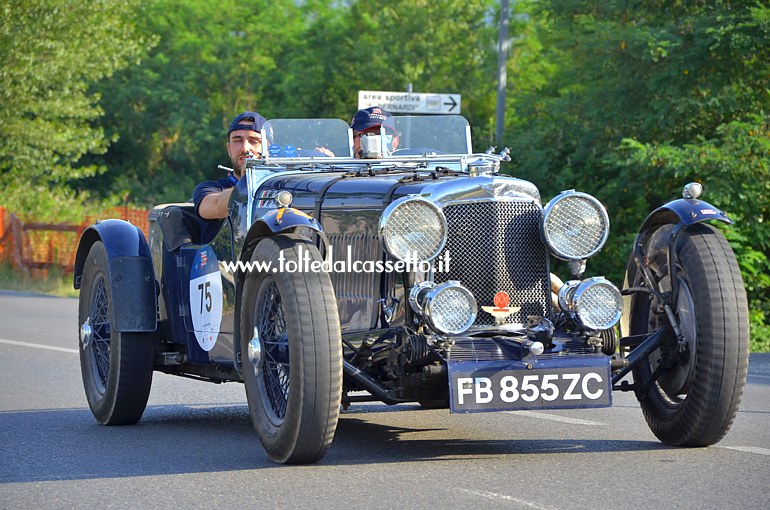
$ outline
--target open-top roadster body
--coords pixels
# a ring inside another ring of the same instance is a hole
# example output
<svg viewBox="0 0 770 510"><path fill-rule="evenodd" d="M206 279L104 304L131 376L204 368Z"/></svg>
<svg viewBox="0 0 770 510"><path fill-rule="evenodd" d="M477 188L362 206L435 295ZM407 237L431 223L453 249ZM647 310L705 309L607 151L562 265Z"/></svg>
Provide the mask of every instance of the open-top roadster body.
<svg viewBox="0 0 770 510"><path fill-rule="evenodd" d="M274 120L266 124L261 136L270 143L265 155L252 158L231 196L229 214L211 243L201 243L198 219L191 204L164 204L152 210L149 240L134 226L119 220L99 221L82 235L76 256L75 287L81 289L79 313L82 375L89 404L98 421L108 425L137 423L145 409L154 370L213 382L236 381L244 383L253 424L271 460L294 463L318 461L331 445L341 407L372 400L393 404L408 402L459 412L611 406L613 390L636 391L650 428L665 444L703 446L718 442L730 427L743 393L748 359L748 313L743 283L732 251L720 232L704 222L731 222L723 212L699 199L701 185L687 184L683 197L654 210L642 225L629 257L623 293L602 276L585 277L586 261L601 249L609 234L608 214L597 198L569 189L543 205L536 185L498 172L507 152L472 154L468 123L460 116L396 117L397 149L392 131L384 130L361 145L377 159L354 159L352 131L340 120ZM551 271L554 258L567 261L566 284ZM623 377L633 371L633 384Z"/></svg>

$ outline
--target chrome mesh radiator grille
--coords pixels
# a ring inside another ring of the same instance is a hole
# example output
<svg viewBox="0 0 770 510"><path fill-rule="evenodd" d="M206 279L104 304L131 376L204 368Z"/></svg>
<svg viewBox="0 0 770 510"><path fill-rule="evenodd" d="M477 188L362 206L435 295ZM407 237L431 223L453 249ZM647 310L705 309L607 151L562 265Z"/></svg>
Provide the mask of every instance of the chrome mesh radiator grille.
<svg viewBox="0 0 770 510"><path fill-rule="evenodd" d="M448 204L443 208L448 224L448 240L444 250L437 260L445 260L449 254L449 272L440 272L440 266L436 266L435 282L440 283L451 280L458 280L472 292L477 301L479 311L475 326L492 326L495 322L493 317L482 310L481 306L494 306L493 298L498 291L508 292L511 307L521 307L520 311L508 317L506 323L524 324L528 315L549 316L551 306L548 255L539 233L539 227L542 210L537 204L529 202L489 202Z"/></svg>

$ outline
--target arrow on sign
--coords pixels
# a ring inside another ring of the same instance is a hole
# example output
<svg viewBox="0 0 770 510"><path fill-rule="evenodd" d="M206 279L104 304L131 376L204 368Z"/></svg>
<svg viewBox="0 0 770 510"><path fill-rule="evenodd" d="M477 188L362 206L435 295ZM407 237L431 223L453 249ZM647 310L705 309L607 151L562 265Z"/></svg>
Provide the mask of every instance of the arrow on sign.
<svg viewBox="0 0 770 510"><path fill-rule="evenodd" d="M457 102L455 101L453 97L449 96L448 98L450 102L450 103L445 102L442 104L447 106L451 105L448 110L451 111L457 106Z"/></svg>

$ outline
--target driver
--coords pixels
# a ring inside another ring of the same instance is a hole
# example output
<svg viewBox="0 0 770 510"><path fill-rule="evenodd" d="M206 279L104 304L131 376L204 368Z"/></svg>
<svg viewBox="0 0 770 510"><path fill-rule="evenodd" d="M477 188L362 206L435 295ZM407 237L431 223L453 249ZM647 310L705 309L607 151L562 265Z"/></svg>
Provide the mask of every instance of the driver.
<svg viewBox="0 0 770 510"><path fill-rule="evenodd" d="M228 138L226 145L231 161L233 170L226 177L215 180L205 181L198 184L193 193L193 200L196 212L200 218L202 243L208 243L215 237L221 226L222 220L228 216L228 203L233 188L244 173L246 160L252 152L255 156L262 156L262 146L261 131L266 119L256 112L243 112L232 121L227 134Z"/></svg>
<svg viewBox="0 0 770 510"><path fill-rule="evenodd" d="M384 125L386 132L386 140L390 139L388 150L391 153L397 149L399 142L399 134L396 129L392 114L384 109L376 106L358 110L352 120L350 126L353 131L353 153L356 158L380 158L383 156L381 147L376 143L367 143L366 139L362 145L362 138L369 137L375 137L378 141L380 137L380 127Z"/></svg>

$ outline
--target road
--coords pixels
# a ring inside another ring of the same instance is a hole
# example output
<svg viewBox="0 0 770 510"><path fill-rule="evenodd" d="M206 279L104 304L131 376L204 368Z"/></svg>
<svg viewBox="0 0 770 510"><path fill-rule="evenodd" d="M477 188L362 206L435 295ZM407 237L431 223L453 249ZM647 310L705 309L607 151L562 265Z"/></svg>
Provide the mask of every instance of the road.
<svg viewBox="0 0 770 510"><path fill-rule="evenodd" d="M331 450L318 465L285 467L271 463L259 445L249 419L243 386L233 383L216 385L155 373L149 404L140 424L128 427L97 426L84 399L77 350L77 300L0 291L0 508L288 508L502 508L507 509L768 508L770 481L770 354L752 354L746 394L732 429L718 446L694 449L662 446L648 429L633 394L614 393L615 405L608 409L451 415L447 410L423 410L413 405L356 404L342 415Z"/></svg>

